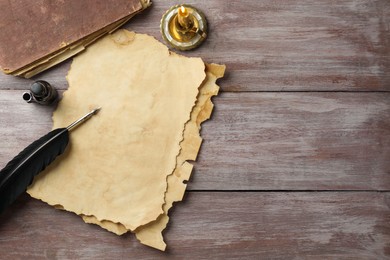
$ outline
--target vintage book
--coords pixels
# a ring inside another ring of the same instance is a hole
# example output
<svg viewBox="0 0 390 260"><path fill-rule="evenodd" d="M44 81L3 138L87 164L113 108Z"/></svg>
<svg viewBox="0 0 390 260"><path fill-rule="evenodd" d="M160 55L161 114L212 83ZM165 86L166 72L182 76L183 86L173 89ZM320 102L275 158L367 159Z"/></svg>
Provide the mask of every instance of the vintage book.
<svg viewBox="0 0 390 260"><path fill-rule="evenodd" d="M80 52L99 38L113 31L125 23L136 14L150 5L150 0L59 0L28 1L22 0L0 0L0 66L3 72L17 76L29 78L55 65Z"/></svg>

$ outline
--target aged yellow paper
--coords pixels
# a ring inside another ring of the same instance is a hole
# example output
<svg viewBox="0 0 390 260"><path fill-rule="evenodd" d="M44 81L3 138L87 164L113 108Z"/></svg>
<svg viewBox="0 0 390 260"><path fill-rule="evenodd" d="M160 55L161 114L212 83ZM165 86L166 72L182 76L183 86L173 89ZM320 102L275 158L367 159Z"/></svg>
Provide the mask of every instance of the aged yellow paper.
<svg viewBox="0 0 390 260"><path fill-rule="evenodd" d="M74 212L82 217L85 222L96 224L119 235L130 231L134 232L141 243L162 250L166 247L162 235L168 221L168 211L172 206L173 202L182 200L186 187L183 182L189 179L193 166L186 160L195 160L202 140L199 134L200 124L209 117L213 108L211 97L217 94L219 88L214 82L224 74L225 66L213 64L205 66L200 58L186 58L170 52L166 47L149 36L121 30L95 44L83 54L74 59L68 77L69 87L53 116L54 128L66 126L80 114L100 105L103 110L96 116L71 134L71 145L65 154L36 179L28 191L32 196L42 200L58 208Z"/></svg>
<svg viewBox="0 0 390 260"><path fill-rule="evenodd" d="M70 134L70 147L65 154L35 180L28 190L29 195L83 216L93 216L99 221L108 221L121 224L128 230L134 231L138 227L154 221L162 214L167 186L167 177L174 171L179 153L185 124L189 119L198 94L198 89L205 78L205 66L200 58L188 58L170 53L166 47L150 36L121 30L100 40L74 59L68 77L69 87L53 116L54 128L66 126L78 116L96 107L102 107L99 114Z"/></svg>

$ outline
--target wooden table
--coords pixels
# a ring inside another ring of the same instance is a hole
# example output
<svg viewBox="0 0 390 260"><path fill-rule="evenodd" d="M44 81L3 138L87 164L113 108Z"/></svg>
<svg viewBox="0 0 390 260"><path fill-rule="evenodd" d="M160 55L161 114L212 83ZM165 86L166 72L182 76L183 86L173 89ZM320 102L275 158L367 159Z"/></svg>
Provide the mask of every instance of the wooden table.
<svg viewBox="0 0 390 260"><path fill-rule="evenodd" d="M204 141L184 202L178 204L170 214L172 219L165 233L168 249L165 253L140 245L131 234L120 237L105 231L96 226L84 224L78 216L57 210L24 194L0 219L0 259L55 259L156 259L160 258L195 259L239 258L252 259L334 259L390 259L390 1L386 0L275 0L247 1L203 0L189 2L203 10L208 18L210 29L209 38L200 48L184 55L201 56L207 62L227 64L227 76L219 82L222 92L215 100L213 119L203 124L202 133ZM51 129L51 115L53 108L24 103L21 96L33 81L10 76L0 75L0 168L29 143ZM160 41L159 23L162 13L178 1L156 1L151 8L128 23L125 28L152 35ZM66 74L70 65L70 60L34 78L47 80L60 90L67 89Z"/></svg>

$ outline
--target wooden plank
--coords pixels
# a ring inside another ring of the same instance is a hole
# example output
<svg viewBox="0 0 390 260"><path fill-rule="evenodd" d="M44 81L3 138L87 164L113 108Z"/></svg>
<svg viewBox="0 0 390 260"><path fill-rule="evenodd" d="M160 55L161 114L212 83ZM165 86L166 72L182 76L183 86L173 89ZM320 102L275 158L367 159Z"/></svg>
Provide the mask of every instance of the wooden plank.
<svg viewBox="0 0 390 260"><path fill-rule="evenodd" d="M307 90L368 91L377 90L390 91L390 0L344 0L336 2L332 0L313 1L307 0L293 0L233 1L217 0L211 1L203 0L201 1L188 1L203 10L207 16L210 27L209 37L203 46L194 51L183 53L186 55L203 57L206 62L223 63L227 65L227 74L221 85L224 91L294 91ZM162 14L178 1L155 1L150 9L130 21L125 27L140 33L147 33L163 41L158 28ZM61 88L66 88L65 76L69 67L69 62L36 77L46 79ZM28 89L27 81L14 80L11 76L0 75L0 89Z"/></svg>
<svg viewBox="0 0 390 260"><path fill-rule="evenodd" d="M210 27L209 37L201 48L183 54L203 57L207 61L227 64L227 75L221 86L224 91L280 91L303 90L369 90L390 90L390 32L388 28L390 21L390 2L386 0L367 1L363 0L346 0L340 1L324 0L320 1L300 0L229 1L219 0L211 1L188 1L202 9L206 14ZM162 38L156 28L162 15L170 5L177 4L175 1L154 2L153 8L144 17L138 16L125 27L141 32L151 34L162 42ZM149 21L145 26L144 19Z"/></svg>
<svg viewBox="0 0 390 260"><path fill-rule="evenodd" d="M191 189L219 189L270 190L300 189L307 190L355 190L390 190L390 93L244 93L238 94L224 93L219 97L214 99L216 104L213 119L205 123L202 130L202 136L205 140L195 167Z"/></svg>
<svg viewBox="0 0 390 260"><path fill-rule="evenodd" d="M371 190L390 190L390 93L223 93L214 99L216 105L213 118L203 125L202 134L204 141L189 187L192 190ZM22 91L11 90L7 91L2 90L0 97L0 168L29 143L50 130L52 108L31 104L26 104L21 98Z"/></svg>
<svg viewBox="0 0 390 260"><path fill-rule="evenodd" d="M70 213L56 210L45 204L25 196L0 217L0 254L3 259L40 259L44 258L55 259L182 259L223 259L227 258L254 259L289 259L293 258L328 259L386 259L390 257L390 193L364 192L264 193L258 192L190 192L183 203L171 213L172 221L165 233L169 251L163 254L156 250L140 245L132 235L117 236L92 225L84 224L80 218Z"/></svg>

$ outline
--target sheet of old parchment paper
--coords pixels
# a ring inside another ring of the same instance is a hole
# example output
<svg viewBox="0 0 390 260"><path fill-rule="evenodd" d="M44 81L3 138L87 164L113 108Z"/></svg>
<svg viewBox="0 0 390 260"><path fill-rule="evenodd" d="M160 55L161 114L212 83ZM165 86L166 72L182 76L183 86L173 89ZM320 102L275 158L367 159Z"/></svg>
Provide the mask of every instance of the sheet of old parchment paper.
<svg viewBox="0 0 390 260"><path fill-rule="evenodd" d="M74 212L82 217L85 222L97 224L117 234L133 231L141 242L164 251L165 245L161 234L168 221L167 213L173 202L182 199L186 186L183 182L189 178L193 166L185 160L195 160L202 140L199 135L200 123L209 117L212 109L211 96L218 94L218 87L215 83L216 79L223 76L224 66L208 65L205 75L205 65L200 58L186 58L169 52L165 46L148 36L121 30L114 34L106 37L89 48L81 55L75 58L68 75L69 87L53 116L54 128L66 126L79 116L93 108L101 106L99 114L71 133L71 145L65 154L36 179L28 191L30 195L58 208Z"/></svg>

